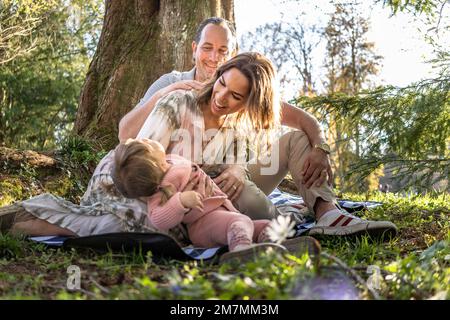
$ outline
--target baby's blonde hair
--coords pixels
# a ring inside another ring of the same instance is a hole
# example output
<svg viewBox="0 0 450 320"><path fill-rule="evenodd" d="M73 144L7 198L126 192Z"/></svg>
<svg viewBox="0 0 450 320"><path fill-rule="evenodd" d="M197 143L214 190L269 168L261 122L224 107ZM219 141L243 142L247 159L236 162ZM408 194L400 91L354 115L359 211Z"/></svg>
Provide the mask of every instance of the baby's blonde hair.
<svg viewBox="0 0 450 320"><path fill-rule="evenodd" d="M133 139L129 139L125 142L118 145L115 150L114 163L112 170L112 177L114 184L119 192L127 198L132 198L147 197L152 195L159 191L163 192L162 203L166 202L169 197L173 194L170 188L166 187L159 188L165 173L158 163L149 145L141 141Z"/></svg>

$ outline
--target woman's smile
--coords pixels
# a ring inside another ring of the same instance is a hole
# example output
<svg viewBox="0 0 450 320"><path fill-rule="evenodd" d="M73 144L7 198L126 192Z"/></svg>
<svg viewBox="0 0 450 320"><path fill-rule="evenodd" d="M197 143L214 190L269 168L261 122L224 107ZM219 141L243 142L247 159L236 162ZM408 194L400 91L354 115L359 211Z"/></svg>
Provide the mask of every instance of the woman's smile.
<svg viewBox="0 0 450 320"><path fill-rule="evenodd" d="M219 112L222 110L226 109L226 106L223 106L218 103L213 99L213 101L212 99L213 103L212 105L215 110Z"/></svg>

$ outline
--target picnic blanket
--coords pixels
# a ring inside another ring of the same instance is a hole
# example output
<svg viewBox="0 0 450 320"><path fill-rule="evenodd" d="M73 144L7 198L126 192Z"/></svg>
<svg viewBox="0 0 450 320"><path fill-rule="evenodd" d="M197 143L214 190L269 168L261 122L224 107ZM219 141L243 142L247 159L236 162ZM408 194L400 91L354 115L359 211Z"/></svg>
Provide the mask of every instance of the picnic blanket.
<svg viewBox="0 0 450 320"><path fill-rule="evenodd" d="M117 233L109 233L83 237L75 237L71 238L67 237L52 236L40 237L30 237L30 240L44 244L50 247L75 248L90 248L99 251L120 251L131 252L136 249L142 252L152 251L153 256L160 258L171 258L181 260L211 260L228 250L227 246L212 248L181 247L175 239L169 235L157 232L131 233L119 232ZM315 225L314 218L305 206L301 197L275 189L268 197L275 205L281 214L290 216L296 221L295 232L295 236L300 236L308 232L308 230ZM376 207L383 204L379 202L356 202L349 200L337 200L340 206L349 212L353 212Z"/></svg>

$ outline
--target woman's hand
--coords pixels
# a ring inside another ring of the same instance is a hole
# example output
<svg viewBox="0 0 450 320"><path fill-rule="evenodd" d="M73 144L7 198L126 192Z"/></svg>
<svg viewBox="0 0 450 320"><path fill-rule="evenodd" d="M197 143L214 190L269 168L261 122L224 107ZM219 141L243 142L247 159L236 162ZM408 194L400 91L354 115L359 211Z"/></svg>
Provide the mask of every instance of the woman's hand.
<svg viewBox="0 0 450 320"><path fill-rule="evenodd" d="M200 193L193 191L185 191L180 194L180 200L182 204L185 208L197 209L201 211L203 210L203 197Z"/></svg>
<svg viewBox="0 0 450 320"><path fill-rule="evenodd" d="M244 186L246 174L245 170L242 166L238 165L230 165L229 168L225 169L219 176L214 179L214 181L220 188L227 195L231 201L233 201L239 198Z"/></svg>
<svg viewBox="0 0 450 320"><path fill-rule="evenodd" d="M320 149L313 148L307 156L304 164L302 173L303 177L303 181L302 181L306 188L309 188L314 185L317 187L322 185L326 181L328 176L328 183L331 187L333 176L330 161L328 155Z"/></svg>
<svg viewBox="0 0 450 320"><path fill-rule="evenodd" d="M208 197L212 196L213 192L214 183L213 183L212 179L208 179L205 175L201 175L197 174L189 183L187 183L183 190L184 191L192 191L192 190L196 191L200 193L206 197Z"/></svg>
<svg viewBox="0 0 450 320"><path fill-rule="evenodd" d="M201 176L201 177L198 184L202 191L205 197L211 197L213 194L213 190L214 184L213 180L209 178L206 174L205 174Z"/></svg>
<svg viewBox="0 0 450 320"><path fill-rule="evenodd" d="M199 175L196 175L196 176L192 178L190 182L187 183L182 191L184 192L187 191L197 190L198 186L200 180Z"/></svg>

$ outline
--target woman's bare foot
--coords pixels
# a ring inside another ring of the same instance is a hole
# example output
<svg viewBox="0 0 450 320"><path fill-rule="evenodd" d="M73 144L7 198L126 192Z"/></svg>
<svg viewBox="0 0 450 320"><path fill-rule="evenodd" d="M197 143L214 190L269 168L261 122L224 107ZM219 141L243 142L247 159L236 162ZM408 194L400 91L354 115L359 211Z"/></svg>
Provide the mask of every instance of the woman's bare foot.
<svg viewBox="0 0 450 320"><path fill-rule="evenodd" d="M316 221L318 221L325 213L334 209L337 209L336 205L332 202L323 200L322 198L317 198L316 202L314 206L314 210L315 216Z"/></svg>
<svg viewBox="0 0 450 320"><path fill-rule="evenodd" d="M53 235L64 236L76 236L76 234L69 230L52 224L42 219L36 218L21 222L17 222L11 227L10 232L12 234L24 234L30 236L49 236Z"/></svg>

